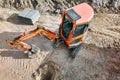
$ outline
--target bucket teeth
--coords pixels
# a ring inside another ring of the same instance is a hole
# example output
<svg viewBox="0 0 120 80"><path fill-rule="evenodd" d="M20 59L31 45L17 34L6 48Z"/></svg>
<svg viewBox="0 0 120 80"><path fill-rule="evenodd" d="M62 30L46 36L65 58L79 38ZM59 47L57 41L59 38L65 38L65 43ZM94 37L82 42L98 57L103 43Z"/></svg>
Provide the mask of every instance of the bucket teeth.
<svg viewBox="0 0 120 80"><path fill-rule="evenodd" d="M39 52L40 54L40 49L36 46L32 44L31 47L31 49L27 51L23 52L26 54L28 54L26 55L30 58L34 58L38 57Z"/></svg>
<svg viewBox="0 0 120 80"><path fill-rule="evenodd" d="M31 47L31 52L34 54L36 54L40 49L36 46L32 44Z"/></svg>

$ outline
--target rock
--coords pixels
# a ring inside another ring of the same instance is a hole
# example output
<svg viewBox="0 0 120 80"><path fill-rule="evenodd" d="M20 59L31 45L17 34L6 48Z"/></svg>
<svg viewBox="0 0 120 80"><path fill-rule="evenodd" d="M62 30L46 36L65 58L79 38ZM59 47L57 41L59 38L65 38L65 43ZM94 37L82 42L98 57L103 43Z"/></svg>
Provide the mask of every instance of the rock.
<svg viewBox="0 0 120 80"><path fill-rule="evenodd" d="M97 7L94 7L95 11L97 10L97 12L111 12L111 11L116 13L120 12L120 0L72 0L74 1L66 0L67 1L63 0L64 1L60 0L0 0L0 4L1 2L0 6L10 8L14 8L18 9L29 8L27 7L36 9L40 10L41 13L47 13L45 12L54 13L60 13L67 8L68 8L75 5L79 4L83 2L87 2L88 3L92 6L94 5Z"/></svg>
<svg viewBox="0 0 120 80"><path fill-rule="evenodd" d="M0 21L6 21L8 18L9 16L10 15L5 12L4 13L5 15L0 14Z"/></svg>
<svg viewBox="0 0 120 80"><path fill-rule="evenodd" d="M20 9L25 8L27 7L36 9L40 10L40 12L45 14L46 12L53 13L60 13L67 8L81 3L83 2L87 2L88 3L92 6L94 5L97 6L93 8L96 10L100 10L97 12L101 11L99 12L109 12L107 11L111 12L111 11L116 13L120 12L120 0L72 0L74 1L66 0L0 0L0 4L1 2L0 6L9 8L13 8Z"/></svg>

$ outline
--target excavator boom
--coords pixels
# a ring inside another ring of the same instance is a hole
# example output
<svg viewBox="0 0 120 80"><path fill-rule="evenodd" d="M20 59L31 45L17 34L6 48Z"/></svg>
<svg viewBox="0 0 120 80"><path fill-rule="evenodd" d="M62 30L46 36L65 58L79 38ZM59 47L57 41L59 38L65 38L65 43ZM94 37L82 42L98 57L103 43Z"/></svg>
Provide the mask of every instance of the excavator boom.
<svg viewBox="0 0 120 80"><path fill-rule="evenodd" d="M31 46L26 43L23 42L23 41L33 37L39 35L43 34L44 35L49 39L53 41L53 40L58 38L58 36L53 32L44 28L34 27L33 28L24 32L19 36L13 39L14 40L7 41L8 45L12 47L24 50L30 50L31 48Z"/></svg>

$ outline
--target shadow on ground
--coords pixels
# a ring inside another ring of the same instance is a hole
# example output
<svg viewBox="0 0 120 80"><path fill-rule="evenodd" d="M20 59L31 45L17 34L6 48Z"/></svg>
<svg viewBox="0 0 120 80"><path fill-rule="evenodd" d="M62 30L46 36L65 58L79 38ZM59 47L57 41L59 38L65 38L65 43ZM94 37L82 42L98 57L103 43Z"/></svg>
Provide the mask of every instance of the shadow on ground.
<svg viewBox="0 0 120 80"><path fill-rule="evenodd" d="M2 51L0 54L1 57L11 57L15 59L27 59L27 55L24 54L23 51Z"/></svg>
<svg viewBox="0 0 120 80"><path fill-rule="evenodd" d="M18 32L4 32L0 34L0 41L1 45L0 46L0 56L3 57L12 57L17 59L21 59L26 58L28 57L23 53L25 52L15 48L13 48L7 45L6 39L7 40L11 40L18 36L20 33ZM30 45L31 44L35 45L40 48L41 51L45 52L49 52L52 44L51 45L51 41L47 39L43 36L36 36L34 37L24 41L25 42Z"/></svg>
<svg viewBox="0 0 120 80"><path fill-rule="evenodd" d="M0 44L1 42L0 49L0 56L3 57L11 57L17 59L21 59L26 58L25 53L24 55L23 51L17 50L19 49L14 49L9 46L8 46L6 41L9 40L13 39L14 38L21 33L15 32L4 32L0 34Z"/></svg>
<svg viewBox="0 0 120 80"><path fill-rule="evenodd" d="M18 18L18 14L15 13L11 15L7 20L9 22L13 23L14 24L27 25L32 25L30 24L25 23L25 21L23 21L19 16Z"/></svg>

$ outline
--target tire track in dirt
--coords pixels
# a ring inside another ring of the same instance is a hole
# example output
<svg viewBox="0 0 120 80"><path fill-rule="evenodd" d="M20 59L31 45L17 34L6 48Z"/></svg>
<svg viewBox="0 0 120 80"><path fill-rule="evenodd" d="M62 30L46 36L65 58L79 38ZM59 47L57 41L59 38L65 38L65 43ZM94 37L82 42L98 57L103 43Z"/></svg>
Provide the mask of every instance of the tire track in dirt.
<svg viewBox="0 0 120 80"><path fill-rule="evenodd" d="M119 29L120 29L120 25L118 24L120 20L120 15L118 14L103 14L99 13L101 14L97 14L91 23L89 31L89 36L87 40L88 41L84 41L87 43L91 43L94 44L98 46L105 47L120 47L120 36L119 38L120 34Z"/></svg>

